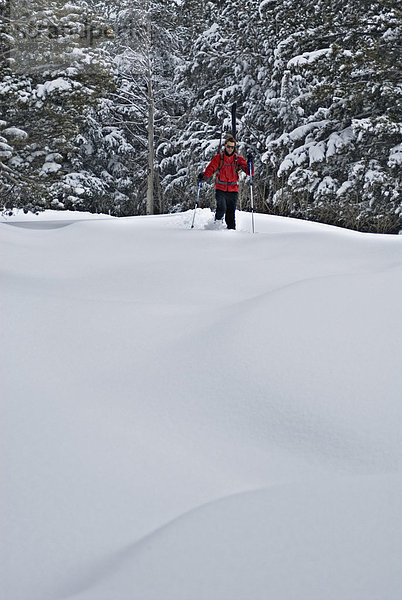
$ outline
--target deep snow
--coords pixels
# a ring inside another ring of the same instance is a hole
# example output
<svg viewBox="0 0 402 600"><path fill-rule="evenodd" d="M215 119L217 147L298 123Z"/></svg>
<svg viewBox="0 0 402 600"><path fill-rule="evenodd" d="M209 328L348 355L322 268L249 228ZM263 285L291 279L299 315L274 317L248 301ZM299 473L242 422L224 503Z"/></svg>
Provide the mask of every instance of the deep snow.
<svg viewBox="0 0 402 600"><path fill-rule="evenodd" d="M402 587L401 476L402 237L362 234L317 224L256 214L256 234L252 236L250 214L237 213L238 231L214 230L210 210L198 210L194 230L190 229L192 212L157 217L95 218L90 215L58 213L4 219L0 227L1 280L1 383L2 536L1 579L6 600L375 600L399 600Z"/></svg>

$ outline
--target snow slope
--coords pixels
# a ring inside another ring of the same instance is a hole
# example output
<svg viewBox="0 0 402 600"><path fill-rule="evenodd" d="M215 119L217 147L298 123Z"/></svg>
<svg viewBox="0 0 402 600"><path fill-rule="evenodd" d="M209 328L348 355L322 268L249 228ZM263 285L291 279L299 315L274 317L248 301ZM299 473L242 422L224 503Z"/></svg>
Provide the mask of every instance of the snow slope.
<svg viewBox="0 0 402 600"><path fill-rule="evenodd" d="M190 229L192 213L147 217L92 219L90 215L38 215L16 223L17 216L0 224L1 281L1 473L1 583L6 600L326 600L399 600L401 586L401 461L402 237L369 235L284 218L256 215L256 235L250 234L250 214L237 213L238 231L214 230L210 210L198 210L195 229Z"/></svg>

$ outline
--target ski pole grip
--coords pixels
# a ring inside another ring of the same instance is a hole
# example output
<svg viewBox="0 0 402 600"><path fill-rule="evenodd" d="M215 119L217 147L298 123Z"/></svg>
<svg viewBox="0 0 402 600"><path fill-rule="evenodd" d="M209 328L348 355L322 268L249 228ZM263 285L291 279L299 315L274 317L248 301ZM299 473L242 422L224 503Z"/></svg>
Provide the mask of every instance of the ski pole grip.
<svg viewBox="0 0 402 600"><path fill-rule="evenodd" d="M254 184L253 183L252 176L252 163L251 161L247 164L249 165L250 179L250 185Z"/></svg>

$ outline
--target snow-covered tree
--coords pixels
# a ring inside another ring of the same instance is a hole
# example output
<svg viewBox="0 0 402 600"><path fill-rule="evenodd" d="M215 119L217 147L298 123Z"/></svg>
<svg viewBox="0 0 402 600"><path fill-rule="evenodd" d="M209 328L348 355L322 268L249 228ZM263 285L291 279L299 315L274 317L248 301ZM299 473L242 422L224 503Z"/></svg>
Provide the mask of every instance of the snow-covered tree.
<svg viewBox="0 0 402 600"><path fill-rule="evenodd" d="M351 3L319 1L312 3L289 0L285 2L262 2L261 10L267 18L279 18L284 30L278 30L271 80L268 86L268 105L276 116L275 129L267 135L265 159L272 171L272 184L268 195L272 209L282 213L327 221L341 225L374 231L398 231L401 224L401 180L390 166L390 156L401 135L401 95L398 80L398 48L396 43L401 33L401 14L396 2L367 2L357 0Z"/></svg>
<svg viewBox="0 0 402 600"><path fill-rule="evenodd" d="M187 44L189 52L186 62L176 71L176 86L185 90L186 108L175 136L171 138L166 164L174 165L175 170L162 181L167 193L177 198L183 207L188 207L193 201L196 190L196 182L195 175L218 150L222 135L231 129L230 107L235 100L238 106L238 128L239 150L244 153L246 146L257 146L252 134L252 127L245 117L247 110L247 105L255 80L255 74L262 59L259 55L258 24L258 2L251 0L214 3L210 2L200 3L194 13L194 22L190 11L195 3L184 0L183 4L185 23L188 37Z"/></svg>
<svg viewBox="0 0 402 600"><path fill-rule="evenodd" d="M1 33L3 41L7 46L2 57L1 68L3 77L0 86L0 102L3 118L0 128L0 134L10 148L1 155L0 174L2 182L2 205L8 207L18 206L34 211L49 206L86 208L85 202L98 198L105 192L104 185L89 173L80 175L81 166L77 160L79 150L75 140L86 123L88 112L95 108L101 93L110 87L109 67L97 49L97 43L108 35L104 19L92 11L85 2L61 4L54 2L46 3L39 0L29 3L18 0L4 6L4 18Z"/></svg>
<svg viewBox="0 0 402 600"><path fill-rule="evenodd" d="M0 41L2 45L0 97L0 176L2 184L2 203L30 208L51 205L134 215L192 207L196 191L196 175L218 149L221 133L230 130L230 106L236 101L238 109L237 130L240 154L251 148L255 156L254 200L257 210L314 219L370 231L398 231L401 227L401 90L399 80L401 13L397 0L357 0L346 4L340 0L237 0L227 1L187 0L95 0L90 4L82 0L62 4L52 1L0 0L2 19ZM247 209L248 183L243 184L240 205ZM205 187L201 197L208 203Z"/></svg>
<svg viewBox="0 0 402 600"><path fill-rule="evenodd" d="M179 43L176 33L175 12L176 3L168 0L158 1L134 2L130 1L120 3L114 25L116 32L115 39L107 47L116 72L116 88L112 96L113 104L111 111L112 122L122 127L128 140L134 149L131 167L132 171L129 175L132 180L135 197L136 214L146 212L150 214L163 211L163 202L160 184L160 169L157 154L157 148L168 140L180 105L180 96L173 84L173 73L177 64Z"/></svg>

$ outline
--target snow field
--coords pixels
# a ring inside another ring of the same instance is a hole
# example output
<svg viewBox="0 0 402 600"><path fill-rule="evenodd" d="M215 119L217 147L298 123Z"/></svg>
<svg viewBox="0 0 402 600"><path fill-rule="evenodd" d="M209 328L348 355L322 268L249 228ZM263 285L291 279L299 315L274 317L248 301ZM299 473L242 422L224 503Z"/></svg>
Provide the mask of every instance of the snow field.
<svg viewBox="0 0 402 600"><path fill-rule="evenodd" d="M51 213L28 218L16 228L14 218L0 225L2 329L2 464L3 550L1 573L7 600L196 600L213 599L340 600L396 600L400 594L401 522L401 347L402 237L367 235L284 218L256 215L257 234L250 235L251 215L237 213L238 231L213 230L211 211L198 209L194 229L190 229L193 212L155 217L92 219L90 215Z"/></svg>

